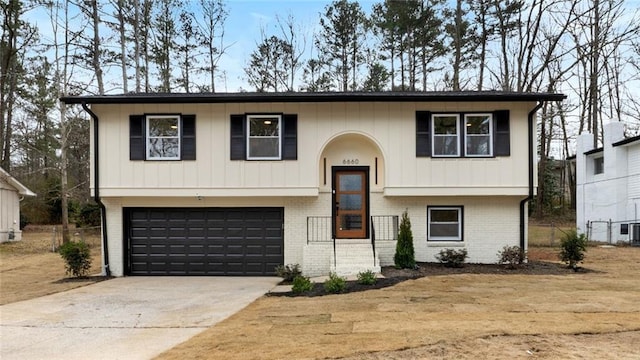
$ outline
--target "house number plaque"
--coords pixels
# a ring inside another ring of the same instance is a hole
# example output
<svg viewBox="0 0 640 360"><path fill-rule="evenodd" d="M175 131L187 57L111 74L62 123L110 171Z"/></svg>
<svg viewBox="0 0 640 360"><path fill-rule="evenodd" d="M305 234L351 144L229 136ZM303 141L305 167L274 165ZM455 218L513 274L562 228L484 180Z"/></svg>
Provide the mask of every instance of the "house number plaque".
<svg viewBox="0 0 640 360"><path fill-rule="evenodd" d="M359 159L343 159L342 163L344 164L342 165L358 165L359 163Z"/></svg>

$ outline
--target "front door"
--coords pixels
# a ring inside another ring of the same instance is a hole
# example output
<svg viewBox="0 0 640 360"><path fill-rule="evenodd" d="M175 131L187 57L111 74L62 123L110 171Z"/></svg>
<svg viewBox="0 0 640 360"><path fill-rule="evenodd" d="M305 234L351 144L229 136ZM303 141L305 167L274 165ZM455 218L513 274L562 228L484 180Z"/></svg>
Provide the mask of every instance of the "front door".
<svg viewBox="0 0 640 360"><path fill-rule="evenodd" d="M368 196L369 190L368 177L369 167L333 167L333 188L334 230L336 238L367 238L368 232Z"/></svg>

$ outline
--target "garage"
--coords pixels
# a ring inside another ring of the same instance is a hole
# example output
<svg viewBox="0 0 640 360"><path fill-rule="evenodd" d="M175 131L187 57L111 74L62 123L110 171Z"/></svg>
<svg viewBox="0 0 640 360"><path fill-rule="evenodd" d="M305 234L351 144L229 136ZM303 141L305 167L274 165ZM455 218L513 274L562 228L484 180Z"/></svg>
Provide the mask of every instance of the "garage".
<svg viewBox="0 0 640 360"><path fill-rule="evenodd" d="M124 208L125 226L125 259L127 275L186 275L197 276L201 275L218 276L266 276L274 274L274 268L284 262L283 250L284 246L283 232L284 208Z"/></svg>

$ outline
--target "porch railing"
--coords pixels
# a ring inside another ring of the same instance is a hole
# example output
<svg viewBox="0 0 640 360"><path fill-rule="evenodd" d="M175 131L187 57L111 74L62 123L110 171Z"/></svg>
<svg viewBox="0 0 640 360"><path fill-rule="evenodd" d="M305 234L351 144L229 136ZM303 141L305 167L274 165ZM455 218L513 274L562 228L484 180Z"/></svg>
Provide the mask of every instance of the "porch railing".
<svg viewBox="0 0 640 360"><path fill-rule="evenodd" d="M307 244L311 243L324 242L330 242L333 240L332 229L332 220L331 216L307 216Z"/></svg>
<svg viewBox="0 0 640 360"><path fill-rule="evenodd" d="M333 247L333 263L336 264L336 240L333 228L332 216L307 216L307 244L314 243L332 243ZM376 241L396 241L398 234L398 215L376 215L370 217L370 237L374 262L376 254Z"/></svg>
<svg viewBox="0 0 640 360"><path fill-rule="evenodd" d="M375 239L378 241L396 241L398 234L398 221L399 217L396 215L376 215L371 217L372 230L375 227Z"/></svg>

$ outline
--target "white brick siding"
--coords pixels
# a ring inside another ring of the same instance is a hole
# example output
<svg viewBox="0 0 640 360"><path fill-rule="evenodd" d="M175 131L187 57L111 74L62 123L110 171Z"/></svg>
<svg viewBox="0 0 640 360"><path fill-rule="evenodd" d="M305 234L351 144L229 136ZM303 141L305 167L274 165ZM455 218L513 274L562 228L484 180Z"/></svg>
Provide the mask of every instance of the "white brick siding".
<svg viewBox="0 0 640 360"><path fill-rule="evenodd" d="M401 215L406 208L410 217L417 261L426 262L436 262L434 256L441 250L447 248L467 248L469 257L468 262L479 263L496 263L497 253L505 245L519 245L519 197L384 197L381 192L370 194L370 203L371 215ZM307 243L307 216L331 216L331 193L320 193L319 197L281 198L272 199L260 198L222 201L218 200L198 201L190 198L166 199L126 199L126 203L117 198L104 199L107 211L110 269L114 276L123 276L123 206L161 206L165 204L182 207L197 206L217 207L240 206L284 206L284 264L300 264L305 275L313 276L327 274L333 264L333 243ZM448 205L464 207L463 242L427 242L427 205ZM375 244L379 264L383 266L392 265L396 242L392 241L380 241ZM370 248L362 249L367 257L371 257ZM341 240L340 245L348 246L348 240Z"/></svg>

